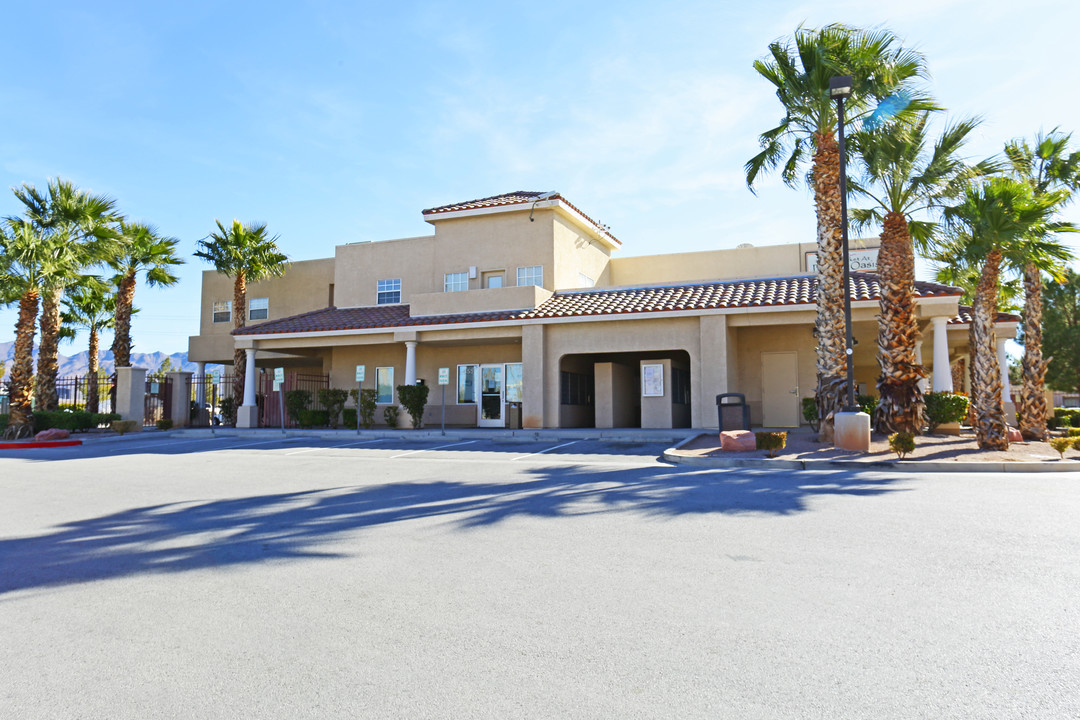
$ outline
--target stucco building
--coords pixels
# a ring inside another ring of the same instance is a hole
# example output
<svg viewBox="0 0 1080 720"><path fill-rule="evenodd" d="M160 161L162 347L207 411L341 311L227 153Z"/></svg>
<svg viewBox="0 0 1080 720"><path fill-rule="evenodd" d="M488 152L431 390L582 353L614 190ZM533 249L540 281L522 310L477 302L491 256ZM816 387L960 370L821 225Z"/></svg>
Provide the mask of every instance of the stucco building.
<svg viewBox="0 0 1080 720"><path fill-rule="evenodd" d="M331 387L356 388L357 365L366 368L364 386L378 389L380 404L396 403L393 387L422 380L432 387L426 420L437 422L442 413L439 369L449 369L445 413L447 424L498 428L518 421L525 427L718 427L715 397L722 393L744 393L755 425L791 427L801 424L800 399L815 395L814 243L802 243L618 258L621 242L558 193L517 192L422 211L435 232L428 236L338 245L334 257L293 262L284 277L248 285L248 327L231 333L232 279L207 270L203 277L200 334L189 340L189 360L231 364L234 346L248 349L248 377L278 366L290 372L328 375ZM953 389L950 360L967 355L967 327L958 289L920 281L916 286L919 321L927 344L925 361L934 389ZM852 294L856 381L872 394L878 370L874 357L878 303L874 247L861 247L853 256ZM999 318L999 342L1015 335L1016 317ZM252 382L245 393L245 406L255 406L258 385Z"/></svg>

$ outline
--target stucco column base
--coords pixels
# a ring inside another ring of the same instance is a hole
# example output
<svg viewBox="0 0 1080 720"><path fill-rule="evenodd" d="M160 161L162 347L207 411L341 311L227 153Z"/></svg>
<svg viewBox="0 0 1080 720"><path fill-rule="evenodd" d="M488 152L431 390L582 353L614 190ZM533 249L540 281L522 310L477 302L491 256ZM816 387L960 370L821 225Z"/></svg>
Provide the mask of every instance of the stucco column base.
<svg viewBox="0 0 1080 720"><path fill-rule="evenodd" d="M1010 427L1016 428L1018 423L1016 405L1011 402L1004 402L1003 407L1005 415L1006 424Z"/></svg>
<svg viewBox="0 0 1080 720"><path fill-rule="evenodd" d="M839 449L868 453L870 449L870 415L863 412L840 412L835 414L834 433L834 446Z"/></svg>
<svg viewBox="0 0 1080 720"><path fill-rule="evenodd" d="M236 428L258 428L258 407L255 405L244 405L237 409Z"/></svg>
<svg viewBox="0 0 1080 720"><path fill-rule="evenodd" d="M116 368L116 405L114 410L122 419L135 421L135 431L141 431L143 427L145 411L146 376L147 372L145 368L131 367Z"/></svg>

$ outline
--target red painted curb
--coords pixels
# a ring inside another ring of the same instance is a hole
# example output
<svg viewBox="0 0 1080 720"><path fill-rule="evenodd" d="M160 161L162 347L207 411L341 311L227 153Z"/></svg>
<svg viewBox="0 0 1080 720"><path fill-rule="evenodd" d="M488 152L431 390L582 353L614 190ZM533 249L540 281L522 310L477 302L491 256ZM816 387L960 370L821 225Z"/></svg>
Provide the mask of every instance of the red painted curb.
<svg viewBox="0 0 1080 720"><path fill-rule="evenodd" d="M55 447L77 446L82 444L83 440L59 440L57 441L44 441L14 442L0 442L0 450L7 449L27 449Z"/></svg>

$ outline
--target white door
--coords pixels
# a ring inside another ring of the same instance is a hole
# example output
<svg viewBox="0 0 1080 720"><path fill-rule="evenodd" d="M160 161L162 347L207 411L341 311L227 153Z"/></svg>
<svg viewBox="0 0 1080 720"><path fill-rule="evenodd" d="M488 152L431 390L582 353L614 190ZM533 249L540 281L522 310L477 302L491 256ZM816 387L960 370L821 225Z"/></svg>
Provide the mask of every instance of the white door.
<svg viewBox="0 0 1080 720"><path fill-rule="evenodd" d="M500 364L494 365L480 365L480 381L479 386L480 396L478 406L478 427L505 427L504 398L505 389L504 385L504 366Z"/></svg>
<svg viewBox="0 0 1080 720"><path fill-rule="evenodd" d="M762 352L762 403L763 419L762 423L764 427L797 427L800 421L801 411L799 397L797 352Z"/></svg>

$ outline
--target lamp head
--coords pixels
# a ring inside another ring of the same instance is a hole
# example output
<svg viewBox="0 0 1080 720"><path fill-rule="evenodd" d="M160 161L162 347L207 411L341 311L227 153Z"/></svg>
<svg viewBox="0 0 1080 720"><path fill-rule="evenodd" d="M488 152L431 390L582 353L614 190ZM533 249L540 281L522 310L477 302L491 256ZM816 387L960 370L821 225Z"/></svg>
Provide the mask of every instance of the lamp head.
<svg viewBox="0 0 1080 720"><path fill-rule="evenodd" d="M843 76L837 76L831 77L829 83L830 97L833 99L845 99L851 96L852 92L852 76L847 75Z"/></svg>

